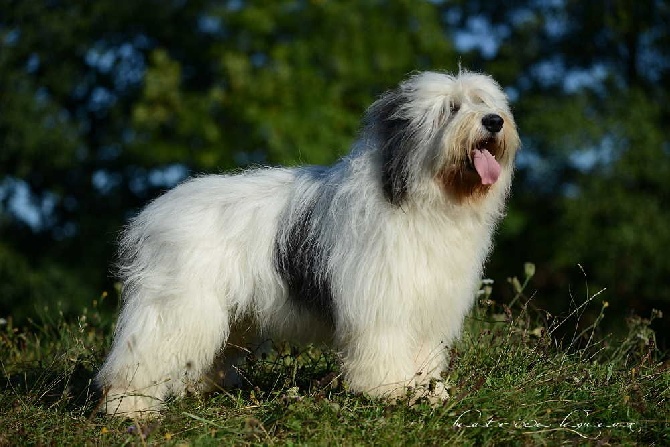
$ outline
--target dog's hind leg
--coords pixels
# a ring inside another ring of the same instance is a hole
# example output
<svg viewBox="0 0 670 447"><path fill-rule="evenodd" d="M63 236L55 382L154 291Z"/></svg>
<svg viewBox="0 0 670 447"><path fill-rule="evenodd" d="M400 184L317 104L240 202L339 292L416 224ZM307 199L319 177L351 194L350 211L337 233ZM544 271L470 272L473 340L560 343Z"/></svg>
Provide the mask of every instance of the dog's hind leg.
<svg viewBox="0 0 670 447"><path fill-rule="evenodd" d="M137 290L128 298L120 317L112 350L97 379L105 393L105 411L110 414L128 415L132 417L158 411L163 407L165 399L171 395L181 396L188 390L196 388L201 377L211 366L215 356L227 339L229 332L228 311L222 307L218 298L211 292L198 289L181 290L179 295L151 296L149 291Z"/></svg>

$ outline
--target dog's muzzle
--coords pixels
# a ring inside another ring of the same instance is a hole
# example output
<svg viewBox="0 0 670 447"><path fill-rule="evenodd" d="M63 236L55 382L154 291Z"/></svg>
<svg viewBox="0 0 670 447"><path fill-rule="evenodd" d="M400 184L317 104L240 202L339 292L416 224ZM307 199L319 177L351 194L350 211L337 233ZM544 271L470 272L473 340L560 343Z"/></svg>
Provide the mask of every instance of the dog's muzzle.
<svg viewBox="0 0 670 447"><path fill-rule="evenodd" d="M498 154L498 149L495 134L499 133L503 128L504 120L500 115L494 114L487 114L481 120L482 125L491 134L490 137L483 140L478 143L475 148L470 151L469 158L470 164L476 171L480 178L482 185L491 185L495 183L500 175L501 171L501 167L496 158Z"/></svg>

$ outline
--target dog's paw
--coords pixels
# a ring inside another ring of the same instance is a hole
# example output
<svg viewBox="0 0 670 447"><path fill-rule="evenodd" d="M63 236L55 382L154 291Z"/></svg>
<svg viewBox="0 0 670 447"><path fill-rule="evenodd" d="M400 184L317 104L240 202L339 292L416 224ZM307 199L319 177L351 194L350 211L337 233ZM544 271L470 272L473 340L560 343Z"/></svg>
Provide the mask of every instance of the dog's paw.
<svg viewBox="0 0 670 447"><path fill-rule="evenodd" d="M137 394L108 392L103 398L100 411L112 416L143 420L158 418L162 409L164 408L164 402L157 398L145 395Z"/></svg>
<svg viewBox="0 0 670 447"><path fill-rule="evenodd" d="M448 400L450 396L448 391L448 387L442 380L431 380L430 383L418 384L408 389L405 396L404 403L412 407L423 403L427 403L431 406L436 407L442 405L444 401Z"/></svg>

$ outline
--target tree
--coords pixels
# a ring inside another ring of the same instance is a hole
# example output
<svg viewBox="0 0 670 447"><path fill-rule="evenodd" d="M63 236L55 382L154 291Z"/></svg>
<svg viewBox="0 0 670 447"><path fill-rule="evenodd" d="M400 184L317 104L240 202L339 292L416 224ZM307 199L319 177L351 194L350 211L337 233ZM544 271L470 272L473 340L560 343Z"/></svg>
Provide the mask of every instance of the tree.
<svg viewBox="0 0 670 447"><path fill-rule="evenodd" d="M198 46L190 31L202 7L202 1L173 6L156 2L159 7L153 8L146 1L141 5L105 1L95 2L4 1L0 3L0 138L0 170L3 178L1 187L0 252L1 313L11 313L18 318L47 303L63 302L64 307L90 301L100 293L107 274L114 236L128 210L151 194L151 188L134 188L139 168L127 155L124 149L132 131L130 125L131 106L138 97L142 84L146 54L156 41L180 38L180 48L186 50Z"/></svg>
<svg viewBox="0 0 670 447"><path fill-rule="evenodd" d="M1 6L0 99L12 112L0 114L4 184L3 220L1 228L5 265L23 265L21 269L2 269L3 283L24 286L6 288L0 310L19 317L22 303L49 302L53 294L76 306L96 296L104 286L117 229L134 209L191 172L218 171L253 164L327 163L346 152L357 131L362 110L377 96L412 70L433 67L455 68L456 58L432 4L408 1L330 2L237 2L120 3L107 0L87 3L68 2L6 1ZM31 209L44 211L32 224L16 212L18 190L27 191Z"/></svg>
<svg viewBox="0 0 670 447"><path fill-rule="evenodd" d="M0 168L2 175L0 229L0 313L20 314L18 303L49 302L56 296L80 305L112 285L105 279L116 233L123 221L158 193L191 173L224 171L255 164L329 163L349 149L365 107L412 71L424 69L458 70L459 66L491 73L508 91L523 140L511 204L488 273L498 279L515 274L525 260L537 262L538 304L551 307L568 301L569 288L584 283L575 266L582 263L593 285L610 287L606 299L622 313L629 307L668 306L667 211L670 146L664 127L670 116L670 67L669 6L664 2L649 0L535 2L512 0L503 3L474 0L415 1L405 0L328 1L324 0L144 2L0 1Z"/></svg>
<svg viewBox="0 0 670 447"><path fill-rule="evenodd" d="M670 167L670 142L664 128L669 116L670 58L667 29L670 18L670 8L662 1L635 2L626 0L586 2L570 1L562 2L506 2L504 10L489 2L461 2L457 28L470 30L477 10L481 28L492 30L500 39L493 57L477 47L467 56L491 71L499 71L515 97L514 108L524 142L511 209L501 233L501 248L491 264L497 273L528 259L539 262L537 278L540 305L556 310L567 307L569 289L585 281L576 265L583 265L593 291L607 286L606 299L614 305L609 310L623 315L631 308L647 313L652 305L669 310L670 294L665 284L670 268L665 251L668 239L666 206L670 189L665 179Z"/></svg>

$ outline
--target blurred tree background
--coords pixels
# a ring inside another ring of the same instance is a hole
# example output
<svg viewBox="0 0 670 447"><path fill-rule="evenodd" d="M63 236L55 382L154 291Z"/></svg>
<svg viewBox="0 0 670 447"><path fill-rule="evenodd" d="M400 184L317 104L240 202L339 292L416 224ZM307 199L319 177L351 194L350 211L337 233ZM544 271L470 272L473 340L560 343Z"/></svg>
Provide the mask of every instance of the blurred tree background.
<svg viewBox="0 0 670 447"><path fill-rule="evenodd" d="M375 97L417 69L457 71L459 66L492 74L509 93L523 140L509 212L497 235L497 245L486 274L500 283L519 272L524 261L537 263L535 304L557 313L565 310L572 299L584 300L586 282L578 263L585 270L591 294L604 286L613 328L632 310L646 316L653 306L670 314L670 135L670 4L661 0L510 0L499 2L471 0L319 0L173 0L117 1L0 0L0 316L20 321L47 306L69 312L80 308L114 286L109 271L116 236L123 222L151 198L194 173L227 171L259 164L331 163L349 150L363 112Z"/></svg>

